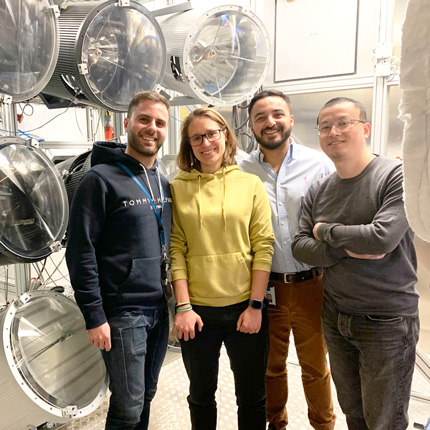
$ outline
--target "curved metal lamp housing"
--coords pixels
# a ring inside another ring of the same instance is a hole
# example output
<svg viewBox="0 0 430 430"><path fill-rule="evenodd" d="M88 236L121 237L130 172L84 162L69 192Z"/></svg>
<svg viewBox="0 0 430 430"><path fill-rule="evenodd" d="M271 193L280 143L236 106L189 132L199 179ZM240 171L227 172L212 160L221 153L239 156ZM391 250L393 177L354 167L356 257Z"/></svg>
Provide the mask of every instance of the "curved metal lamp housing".
<svg viewBox="0 0 430 430"><path fill-rule="evenodd" d="M73 3L65 3L59 19L60 35L60 52L56 68L50 81L42 93L81 104L99 106L110 111L125 112L131 99L136 93L147 90L153 90L161 81L165 72L166 58L165 42L160 27L148 10L136 1L131 0L127 6L125 2L111 0L104 2L89 1Z"/></svg>
<svg viewBox="0 0 430 430"><path fill-rule="evenodd" d="M99 349L88 343L84 320L76 303L61 294L43 290L26 293L16 299L0 314L0 378L1 382L0 403L0 430L34 428L46 422L62 423L77 418L81 418L95 411L102 401L106 393L108 380L103 360Z"/></svg>
<svg viewBox="0 0 430 430"><path fill-rule="evenodd" d="M0 93L12 96L13 101L20 102L34 97L44 88L51 77L56 64L59 52L58 21L55 12L58 8L52 5L51 0L23 0L17 1L1 0L0 5Z"/></svg>
<svg viewBox="0 0 430 430"><path fill-rule="evenodd" d="M232 106L252 97L262 84L267 74L270 58L270 44L267 32L263 24L255 14L239 6L229 5L214 8L206 12L196 9L157 18L166 39L168 68L162 86L174 90L215 106Z"/></svg>
<svg viewBox="0 0 430 430"><path fill-rule="evenodd" d="M60 242L66 230L68 219L68 204L66 191L61 176L55 167L42 151L30 145L30 141L15 137L2 137L0 141L0 265L15 263L29 263L41 260L60 248Z"/></svg>

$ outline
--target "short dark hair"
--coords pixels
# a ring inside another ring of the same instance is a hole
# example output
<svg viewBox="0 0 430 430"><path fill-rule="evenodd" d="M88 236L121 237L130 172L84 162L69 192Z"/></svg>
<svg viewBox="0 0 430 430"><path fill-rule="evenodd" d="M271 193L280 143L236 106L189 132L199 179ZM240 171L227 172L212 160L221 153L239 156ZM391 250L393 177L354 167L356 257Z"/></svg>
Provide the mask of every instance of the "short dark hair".
<svg viewBox="0 0 430 430"><path fill-rule="evenodd" d="M145 91L136 94L132 99L129 104L128 108L127 117L130 118L134 109L143 101L150 100L155 102L162 103L166 106L168 112L170 108L169 100L168 102L167 98L160 94L155 91Z"/></svg>
<svg viewBox="0 0 430 430"><path fill-rule="evenodd" d="M194 155L192 148L189 142L188 130L193 120L200 117L206 117L218 123L221 128L225 128L226 139L225 144L225 150L222 162L222 166L235 165L236 161L235 159L237 144L237 138L225 119L218 111L208 108L199 108L190 113L181 126L181 138L179 150L176 160L176 164L180 169L188 172L195 168L200 171L200 163Z"/></svg>
<svg viewBox="0 0 430 430"><path fill-rule="evenodd" d="M269 90L264 90L255 94L248 106L248 115L251 119L251 115L252 109L256 102L262 99L269 97L279 97L283 99L287 104L291 114L291 103L289 97L280 91L273 89L267 89Z"/></svg>
<svg viewBox="0 0 430 430"><path fill-rule="evenodd" d="M367 115L366 110L363 104L360 102L354 99L346 97L339 97L331 99L329 101L325 103L323 107L321 108L317 118L317 126L319 122L319 116L322 110L330 106L345 103L351 103L360 110L360 117L359 119L366 122L367 124Z"/></svg>

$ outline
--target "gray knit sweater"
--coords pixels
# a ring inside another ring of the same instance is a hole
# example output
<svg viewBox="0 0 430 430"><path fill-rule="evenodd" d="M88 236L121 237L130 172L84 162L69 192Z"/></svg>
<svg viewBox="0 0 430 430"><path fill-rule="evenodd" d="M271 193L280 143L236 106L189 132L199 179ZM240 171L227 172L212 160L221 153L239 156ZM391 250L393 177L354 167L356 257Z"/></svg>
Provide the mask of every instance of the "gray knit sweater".
<svg viewBox="0 0 430 430"><path fill-rule="evenodd" d="M326 299L335 302L339 309L356 314L362 314L402 316L416 316L418 312L418 295L414 287L417 280L416 273L416 255L413 242L413 235L406 218L402 196L402 167L399 161L377 155L357 177L342 180L336 173L315 182L307 193L297 234L293 242L292 247L294 257L308 264L324 267L324 283ZM357 254L386 254L385 258L378 260L366 260L349 257L345 248ZM314 239L312 232L313 226L318 222L325 222L317 230L320 241Z"/></svg>

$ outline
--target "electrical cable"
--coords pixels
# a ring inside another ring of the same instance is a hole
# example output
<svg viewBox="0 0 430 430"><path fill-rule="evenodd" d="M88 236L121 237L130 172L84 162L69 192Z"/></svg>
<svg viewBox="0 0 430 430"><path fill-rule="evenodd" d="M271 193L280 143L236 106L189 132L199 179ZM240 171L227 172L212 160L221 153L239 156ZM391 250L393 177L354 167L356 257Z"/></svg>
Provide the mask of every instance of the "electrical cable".
<svg viewBox="0 0 430 430"><path fill-rule="evenodd" d="M34 107L27 101L24 105L24 107L21 107L21 103L18 104L21 110L21 114L27 116L32 116L34 113ZM29 107L31 108L31 112L30 114L25 112L25 111L27 107Z"/></svg>
<svg viewBox="0 0 430 430"><path fill-rule="evenodd" d="M49 120L45 123L38 127L29 130L21 131L24 133L29 133L44 127L45 126L60 116L66 113L69 109L73 103L73 101L71 101L69 105L66 109L66 110L58 114ZM16 133L18 132L13 132Z"/></svg>
<svg viewBox="0 0 430 430"><path fill-rule="evenodd" d="M77 125L79 131L82 137L87 138L87 136L85 136L80 127L79 122L77 116L77 109L74 110L75 117L75 121Z"/></svg>
<svg viewBox="0 0 430 430"><path fill-rule="evenodd" d="M39 275L39 280L41 281L41 285L46 286L50 284L50 282L56 286L57 286L57 282L68 279L68 276L63 274L60 269L60 266L63 262L65 258L65 253L60 260L56 264L50 255L51 262L55 265L51 273L47 273L48 276L45 280L43 277L43 271L47 272L46 267L46 258L42 268L43 269L39 269L38 263L34 263L33 266ZM54 275L57 271L61 276L60 278L54 280Z"/></svg>

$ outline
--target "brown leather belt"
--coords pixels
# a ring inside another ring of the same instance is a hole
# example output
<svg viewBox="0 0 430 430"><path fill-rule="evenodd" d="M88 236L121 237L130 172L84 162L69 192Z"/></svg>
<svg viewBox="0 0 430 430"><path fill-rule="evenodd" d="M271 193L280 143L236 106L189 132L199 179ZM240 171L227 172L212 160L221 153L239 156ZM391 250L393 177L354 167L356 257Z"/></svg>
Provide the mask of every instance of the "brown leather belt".
<svg viewBox="0 0 430 430"><path fill-rule="evenodd" d="M270 280L281 281L285 283L297 283L313 279L318 276L322 274L323 272L322 268L316 267L306 271L299 272L293 273L282 273L270 272Z"/></svg>

